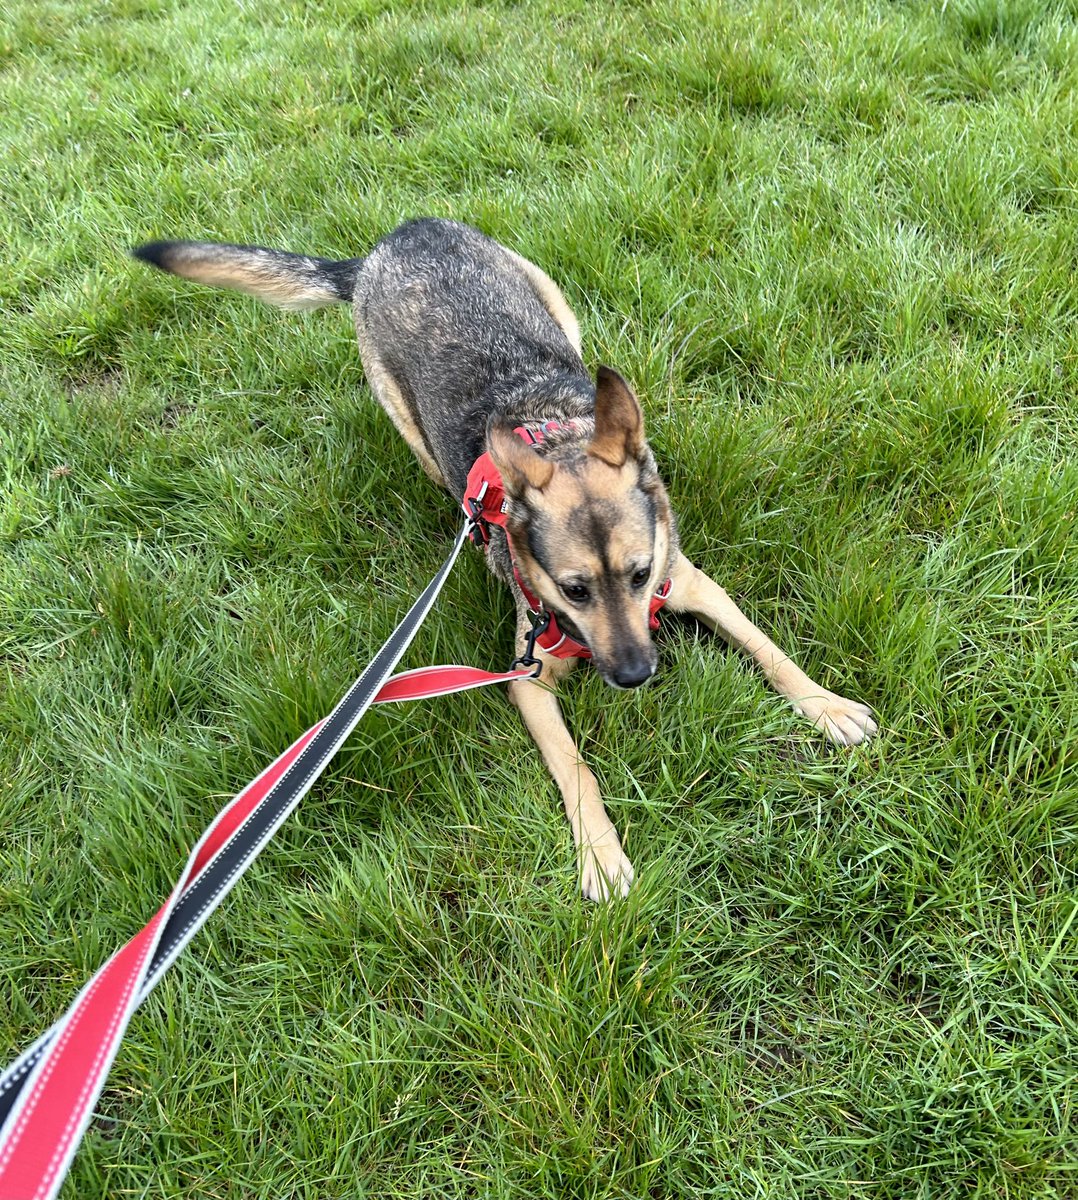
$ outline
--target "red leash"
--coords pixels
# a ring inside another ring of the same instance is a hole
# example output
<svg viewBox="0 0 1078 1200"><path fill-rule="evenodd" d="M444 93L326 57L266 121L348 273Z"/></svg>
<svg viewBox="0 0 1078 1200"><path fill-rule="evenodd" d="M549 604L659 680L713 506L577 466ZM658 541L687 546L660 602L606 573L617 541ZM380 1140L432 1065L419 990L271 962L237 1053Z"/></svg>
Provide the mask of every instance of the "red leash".
<svg viewBox="0 0 1078 1200"><path fill-rule="evenodd" d="M473 524L469 520L462 529L445 564L367 668L325 720L316 724L228 803L200 839L171 895L150 922L95 974L63 1017L0 1075L0 1200L49 1200L56 1195L83 1134L132 1014L323 771L370 704L423 699L534 675L531 666L496 674L465 666L438 666L407 671L388 678L433 604Z"/></svg>

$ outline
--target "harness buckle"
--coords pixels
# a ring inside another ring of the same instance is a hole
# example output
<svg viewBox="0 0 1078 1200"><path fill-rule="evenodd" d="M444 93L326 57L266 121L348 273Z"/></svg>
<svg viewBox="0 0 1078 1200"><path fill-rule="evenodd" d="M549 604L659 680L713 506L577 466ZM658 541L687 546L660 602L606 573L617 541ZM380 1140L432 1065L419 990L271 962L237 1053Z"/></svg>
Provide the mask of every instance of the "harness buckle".
<svg viewBox="0 0 1078 1200"><path fill-rule="evenodd" d="M527 636L524 653L510 664L510 672L518 667L535 667L531 678L538 678L541 673L542 667L541 661L534 656L534 652L537 640L547 629L550 623L550 613L541 608L539 612L530 612L531 628Z"/></svg>

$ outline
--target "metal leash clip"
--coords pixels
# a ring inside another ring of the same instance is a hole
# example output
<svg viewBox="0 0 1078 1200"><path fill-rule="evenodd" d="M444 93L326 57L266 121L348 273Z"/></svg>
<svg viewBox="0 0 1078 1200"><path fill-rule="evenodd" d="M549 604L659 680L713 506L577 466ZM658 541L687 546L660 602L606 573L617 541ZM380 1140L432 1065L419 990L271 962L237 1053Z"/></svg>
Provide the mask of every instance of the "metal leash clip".
<svg viewBox="0 0 1078 1200"><path fill-rule="evenodd" d="M484 548L489 541L488 525L484 515L484 508L481 500L469 497L467 501L469 519L471 523L469 531L469 538L477 547Z"/></svg>
<svg viewBox="0 0 1078 1200"><path fill-rule="evenodd" d="M537 678L541 675L542 662L534 656L534 652L537 640L547 629L550 623L550 613L541 608L538 612L530 612L531 628L527 636L524 652L509 665L511 671L521 667L535 667L531 678Z"/></svg>

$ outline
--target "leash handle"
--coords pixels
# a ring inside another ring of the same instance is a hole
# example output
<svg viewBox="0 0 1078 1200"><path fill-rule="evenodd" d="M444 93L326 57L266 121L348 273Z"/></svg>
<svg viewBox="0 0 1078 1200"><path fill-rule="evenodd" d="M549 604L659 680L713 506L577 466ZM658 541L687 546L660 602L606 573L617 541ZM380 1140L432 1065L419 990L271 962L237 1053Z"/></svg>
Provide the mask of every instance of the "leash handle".
<svg viewBox="0 0 1078 1200"><path fill-rule="evenodd" d="M444 563L382 647L325 720L312 727L229 802L199 840L169 898L148 924L98 970L59 1020L0 1075L0 1196L5 1200L54 1200L92 1113L131 1016L315 782L372 703L425 698L531 676L531 670L494 673L458 666L423 667L388 678L435 602L475 521L467 519Z"/></svg>

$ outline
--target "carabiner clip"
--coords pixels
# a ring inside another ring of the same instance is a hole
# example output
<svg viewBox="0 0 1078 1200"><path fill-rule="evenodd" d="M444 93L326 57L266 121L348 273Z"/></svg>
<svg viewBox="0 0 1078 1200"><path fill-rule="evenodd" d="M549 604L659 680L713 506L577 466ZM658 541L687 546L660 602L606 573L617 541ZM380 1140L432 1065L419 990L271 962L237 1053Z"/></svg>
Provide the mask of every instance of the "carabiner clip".
<svg viewBox="0 0 1078 1200"><path fill-rule="evenodd" d="M488 525L483 515L484 511L481 500L468 497L467 502L469 511L468 515L470 520L469 537L475 545L485 548L489 540Z"/></svg>
<svg viewBox="0 0 1078 1200"><path fill-rule="evenodd" d="M532 627L527 636L524 653L512 662L509 669L514 670L520 667L536 667L531 678L538 678L541 672L542 662L534 656L534 652L537 640L547 629L550 623L550 613L540 608L540 611L529 613Z"/></svg>

